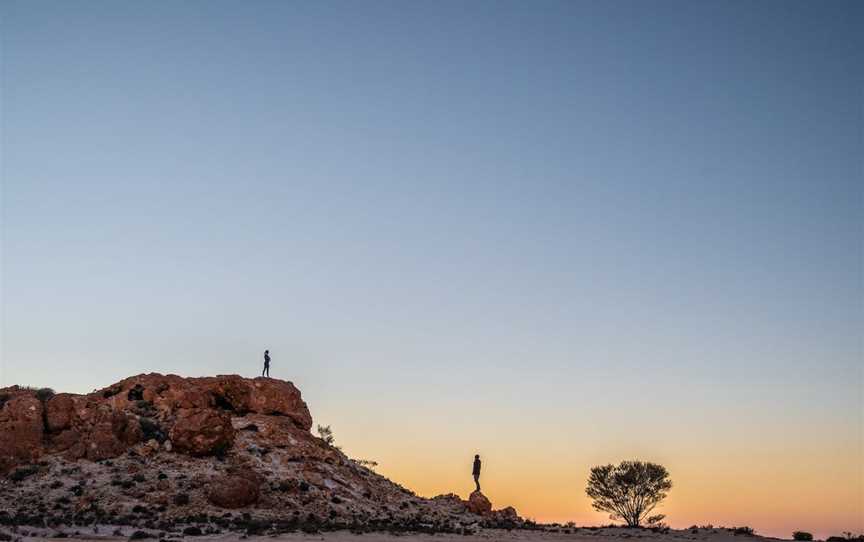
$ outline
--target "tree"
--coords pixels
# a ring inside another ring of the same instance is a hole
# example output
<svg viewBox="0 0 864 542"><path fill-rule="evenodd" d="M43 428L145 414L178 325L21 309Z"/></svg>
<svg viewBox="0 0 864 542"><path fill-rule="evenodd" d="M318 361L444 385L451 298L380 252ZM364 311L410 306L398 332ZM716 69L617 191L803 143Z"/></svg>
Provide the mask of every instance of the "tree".
<svg viewBox="0 0 864 542"><path fill-rule="evenodd" d="M634 460L632 461L623 461L618 465L595 466L591 469L586 492L593 501L594 510L610 512L610 518L614 520L619 519L625 521L628 527L638 527L644 524L653 525L659 523L666 516L662 515L648 516L667 495L672 486L668 471L662 465Z"/></svg>
<svg viewBox="0 0 864 542"><path fill-rule="evenodd" d="M335 438L332 430L329 425L325 426L317 425L317 431L319 436L324 442L328 446L337 450L341 451L341 447L337 446L335 443Z"/></svg>

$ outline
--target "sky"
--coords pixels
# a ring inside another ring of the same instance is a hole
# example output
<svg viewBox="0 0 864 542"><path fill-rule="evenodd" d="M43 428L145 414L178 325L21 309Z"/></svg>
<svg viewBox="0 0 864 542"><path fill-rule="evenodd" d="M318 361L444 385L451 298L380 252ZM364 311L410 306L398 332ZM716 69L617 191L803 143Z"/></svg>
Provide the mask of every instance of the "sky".
<svg viewBox="0 0 864 542"><path fill-rule="evenodd" d="M864 3L848 1L369 2L53 2L4 0L0 5L0 176L2 183L0 386L23 384L84 393L138 373L259 375L264 348L273 356L272 375L298 385L317 423L328 424L349 455L379 461L378 471L424 495L471 492L471 457L484 457L483 489L496 506L514 505L525 517L584 525L608 523L607 515L593 511L583 489L591 466L635 458L664 464L675 485L661 510L671 525L751 525L759 533L789 538L794 529L825 536L864 531L863 369L864 361L864 165Z"/></svg>

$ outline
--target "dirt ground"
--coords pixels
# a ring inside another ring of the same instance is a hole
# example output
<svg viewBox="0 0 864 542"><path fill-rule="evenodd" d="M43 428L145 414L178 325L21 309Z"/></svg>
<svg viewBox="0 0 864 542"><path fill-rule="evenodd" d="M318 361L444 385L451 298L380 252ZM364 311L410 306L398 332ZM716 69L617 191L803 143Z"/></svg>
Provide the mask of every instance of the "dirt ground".
<svg viewBox="0 0 864 542"><path fill-rule="evenodd" d="M254 542L274 541L297 542L467 542L471 541L538 542L572 541L577 542L636 542L629 539L642 539L646 542L683 542L687 541L710 542L757 542L761 540L778 540L754 536L737 536L725 529L672 530L664 534L656 533L646 530L615 528L590 529L586 528L567 529L563 527L543 530L516 530L510 531L490 529L480 530L469 536L454 534L369 533L359 534L343 531L314 534L295 533L269 536L248 536L238 533L225 533L217 535L195 536L183 536L170 533L161 540L170 541L225 542L245 541ZM41 540L56 540L59 532L65 534L64 538L81 542L114 541L127 541L132 535L135 529L123 528L115 535L115 528L104 526L95 533L92 528L79 529L76 535L74 529L56 530L24 533L25 528L16 532L0 529L0 533L10 534L13 541L27 542ZM142 540L158 541L159 533L153 532L151 537Z"/></svg>

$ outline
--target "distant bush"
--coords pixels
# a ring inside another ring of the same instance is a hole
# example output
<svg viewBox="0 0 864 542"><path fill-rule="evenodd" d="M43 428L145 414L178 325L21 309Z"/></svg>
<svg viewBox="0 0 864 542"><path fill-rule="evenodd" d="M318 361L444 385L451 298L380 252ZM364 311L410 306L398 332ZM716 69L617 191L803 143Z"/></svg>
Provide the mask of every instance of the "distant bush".
<svg viewBox="0 0 864 542"><path fill-rule="evenodd" d="M36 398L40 400L41 402L45 402L51 399L55 394L54 390L50 388L39 388L35 393Z"/></svg>
<svg viewBox="0 0 864 542"><path fill-rule="evenodd" d="M736 536L742 535L747 536L753 536L755 533L751 527L747 526L743 526L741 527L736 527L732 529L733 534Z"/></svg>
<svg viewBox="0 0 864 542"><path fill-rule="evenodd" d="M813 537L812 533L801 531L795 531L793 534L793 540L804 541L812 541Z"/></svg>
<svg viewBox="0 0 864 542"><path fill-rule="evenodd" d="M585 493L594 500L592 504L595 510L609 512L612 520L620 519L626 522L628 527L639 527L643 525L665 528L662 522L665 516L661 514L649 516L650 512L665 498L672 485L667 469L661 465L636 460L623 461L618 465L609 465L592 467Z"/></svg>

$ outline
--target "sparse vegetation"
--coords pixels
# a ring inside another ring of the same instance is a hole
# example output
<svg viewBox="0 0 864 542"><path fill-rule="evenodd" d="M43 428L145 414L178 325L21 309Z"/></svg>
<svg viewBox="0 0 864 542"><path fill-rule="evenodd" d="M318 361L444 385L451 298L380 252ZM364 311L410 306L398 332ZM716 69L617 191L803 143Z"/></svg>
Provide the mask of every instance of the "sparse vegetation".
<svg viewBox="0 0 864 542"><path fill-rule="evenodd" d="M592 468L586 489L587 495L593 499L593 506L595 510L609 512L611 520L624 520L628 527L653 526L663 526L662 521L666 516L660 514L651 516L649 515L666 496L672 485L667 469L661 465L635 460L623 461L617 466L611 464Z"/></svg>
<svg viewBox="0 0 864 542"><path fill-rule="evenodd" d="M51 399L55 394L54 390L50 388L39 388L35 393L36 398L43 402L43 403Z"/></svg>
<svg viewBox="0 0 864 542"><path fill-rule="evenodd" d="M373 460L361 459L351 459L354 463L362 467L369 468L367 469L374 470L378 466L378 462Z"/></svg>
<svg viewBox="0 0 864 542"><path fill-rule="evenodd" d="M793 539L800 541L812 541L813 537L812 533L801 531L795 531L793 534Z"/></svg>
<svg viewBox="0 0 864 542"><path fill-rule="evenodd" d="M755 533L754 529L748 526L744 526L740 527L735 527L731 530L735 536L743 535L744 536L753 536Z"/></svg>
<svg viewBox="0 0 864 542"><path fill-rule="evenodd" d="M341 451L341 447L337 446L335 443L335 438L331 429L330 425L324 426L318 424L317 429L320 438L324 441L324 443L328 446L337 450Z"/></svg>

